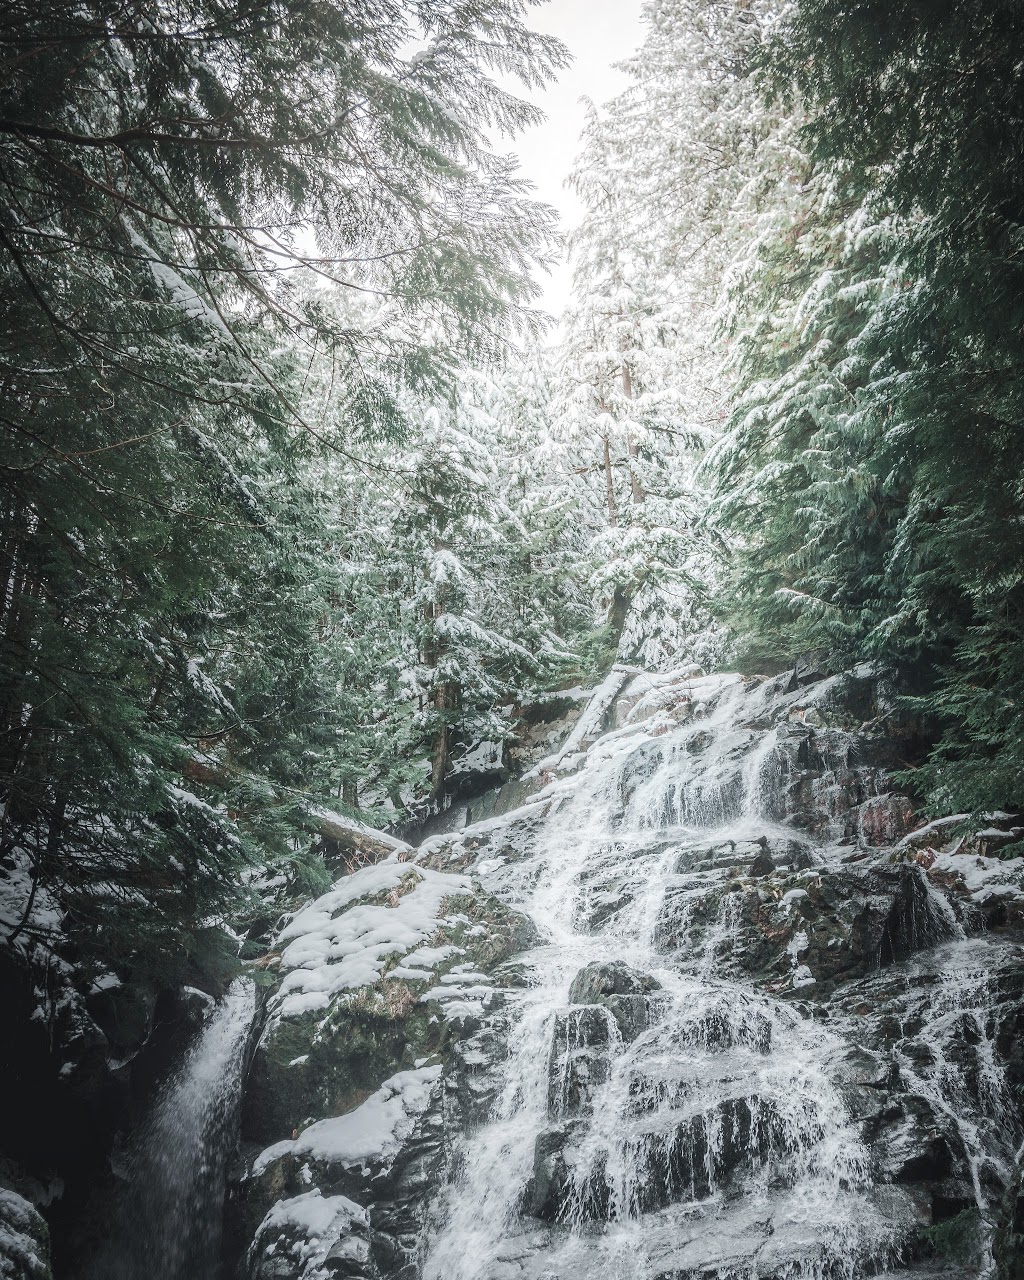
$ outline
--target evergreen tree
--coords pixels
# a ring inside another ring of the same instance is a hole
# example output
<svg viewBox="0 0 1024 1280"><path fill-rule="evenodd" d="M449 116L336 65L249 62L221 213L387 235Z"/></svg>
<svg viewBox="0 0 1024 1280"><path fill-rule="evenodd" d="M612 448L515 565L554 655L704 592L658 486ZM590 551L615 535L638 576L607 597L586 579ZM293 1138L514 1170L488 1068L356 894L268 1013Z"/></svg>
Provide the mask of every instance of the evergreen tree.
<svg viewBox="0 0 1024 1280"><path fill-rule="evenodd" d="M5 406L0 531L3 596L0 642L0 862L26 876L25 907L12 932L24 942L41 929L30 908L42 885L83 948L142 965L196 946L206 920L239 894L239 866L272 853L290 857L315 825L308 796L345 788L369 744L352 753L335 745L352 706L352 666L331 672L368 600L351 601L351 559L333 554L338 537L307 479L319 456L365 465L377 441L402 434L407 395L446 394L459 360L495 355L509 330L532 323L527 265L546 252L552 214L531 202L485 135L514 129L535 114L491 79L494 72L543 81L565 56L557 43L526 31L521 0L407 5L391 1L256 6L191 3L164 10L97 3L9 5L0 41L0 280L4 294L0 370ZM337 292L376 301L368 311L334 305Z"/></svg>
<svg viewBox="0 0 1024 1280"><path fill-rule="evenodd" d="M778 25L765 68L780 93L796 93L807 118L804 140L814 165L805 213L775 244L760 307L772 320L750 328L729 474L749 512L744 604L760 627L767 616L783 652L816 640L835 646L836 660L871 655L938 685L920 705L945 717L949 732L918 780L938 808L1020 805L1024 738L1020 717L1022 549L1018 509L1022 473L1019 317L1024 296L1017 247L1024 215L1021 119L1024 106L1017 55L1023 17L1017 4L922 5L800 0ZM754 505L770 514L755 533Z"/></svg>
<svg viewBox="0 0 1024 1280"><path fill-rule="evenodd" d="M746 74L764 21L759 7L722 0L646 5L647 37L639 54L626 65L631 85L601 111L591 110L574 181L587 209L575 238L576 278L562 365L561 410L565 433L573 439L579 475L589 477L594 582L622 657L655 666L688 654L707 664L717 660L721 638L707 611L724 545L720 532L709 527L710 496L701 461L722 430L727 392L715 322L729 265L746 240L762 194L776 183L790 121L769 109Z"/></svg>

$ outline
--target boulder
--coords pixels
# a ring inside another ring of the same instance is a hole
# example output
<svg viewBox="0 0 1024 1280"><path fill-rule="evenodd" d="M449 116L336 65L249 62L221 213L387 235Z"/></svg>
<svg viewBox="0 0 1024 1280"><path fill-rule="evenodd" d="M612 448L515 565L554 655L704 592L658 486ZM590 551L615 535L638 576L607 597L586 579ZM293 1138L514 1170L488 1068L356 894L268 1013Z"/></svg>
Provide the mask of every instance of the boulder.
<svg viewBox="0 0 1024 1280"><path fill-rule="evenodd" d="M759 878L769 876L775 869L776 865L766 843L754 858L749 870L751 875Z"/></svg>
<svg viewBox="0 0 1024 1280"><path fill-rule="evenodd" d="M827 652L823 650L812 650L797 656L787 687L792 690L817 682L825 678L827 674Z"/></svg>
<svg viewBox="0 0 1024 1280"><path fill-rule="evenodd" d="M571 1004L600 1004L607 996L630 994L644 994L660 989L660 984L653 977L638 972L622 961L593 962L578 972L570 986L569 999Z"/></svg>
<svg viewBox="0 0 1024 1280"><path fill-rule="evenodd" d="M594 1090L609 1078L611 1067L610 1044L614 1027L614 1015L611 1010L596 1005L586 1005L557 1015L552 1040L548 1071L548 1110L552 1120L589 1113L593 1110Z"/></svg>
<svg viewBox="0 0 1024 1280"><path fill-rule="evenodd" d="M660 989L660 984L652 976L639 973L622 961L596 962L587 966L576 975L570 987L569 996L571 1004L604 1006L614 1020L623 1041L630 1042L648 1028L649 1020L648 994Z"/></svg>

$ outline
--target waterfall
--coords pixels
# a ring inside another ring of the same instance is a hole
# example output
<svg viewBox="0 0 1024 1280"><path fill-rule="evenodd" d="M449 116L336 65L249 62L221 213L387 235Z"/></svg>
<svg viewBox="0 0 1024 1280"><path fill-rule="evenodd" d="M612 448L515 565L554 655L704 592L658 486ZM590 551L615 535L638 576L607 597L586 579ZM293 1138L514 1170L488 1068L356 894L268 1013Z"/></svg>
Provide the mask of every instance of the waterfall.
<svg viewBox="0 0 1024 1280"><path fill-rule="evenodd" d="M713 887L721 894L737 842L796 832L772 823L776 730L754 731L741 679L729 675L694 681L692 718L656 736L615 732L593 747L581 775L553 786L551 809L540 837L522 858L480 866L484 885L532 915L544 941L525 957L530 985L509 993L510 1049L490 1119L464 1140L455 1181L440 1196L425 1249L424 1280L650 1280L657 1276L851 1276L882 1267L900 1254L900 1214L871 1194L867 1154L843 1098L839 1037L797 1009L729 978L741 897L728 891L697 945L690 925Z"/></svg>
<svg viewBox="0 0 1024 1280"><path fill-rule="evenodd" d="M929 844L934 828L908 829L914 815L886 776L895 745L872 728L872 675L862 670L801 685L791 677L638 675L611 699L608 682L596 692L574 751L550 756L527 777L534 785L519 807L425 842L404 861L381 863L372 882L350 878L315 905L316 932L342 960L368 946L399 957L376 988L403 1009L387 1026L379 1091L337 1116L322 1084L365 1040L363 996L343 991L322 1019L282 1023L274 1079L297 1090L293 1113L324 1117L259 1153L239 1181L239 1212L260 1223L243 1269L252 1280L325 1280L327 1273L377 1280L853 1280L894 1273L987 1275L1001 1248L1002 1197L1017 1171L1024 1121L1019 1099L1024 858L1006 862ZM434 935L437 919L399 943L400 910L418 890L380 906L381 888L423 874L473 897ZM406 1108L404 1079L430 1076L418 1105ZM401 1121L380 1122L382 1098ZM361 1141L322 1141L328 1129ZM317 976L324 951L308 949ZM480 1001L446 999L473 990Z"/></svg>
<svg viewBox="0 0 1024 1280"><path fill-rule="evenodd" d="M233 1148L247 1038L255 1015L254 986L246 979L237 979L221 1002L212 1006L192 1047L161 1087L146 1120L130 1142L124 1161L125 1182L111 1238L89 1272L91 1280L214 1280L219 1276L227 1160Z"/></svg>

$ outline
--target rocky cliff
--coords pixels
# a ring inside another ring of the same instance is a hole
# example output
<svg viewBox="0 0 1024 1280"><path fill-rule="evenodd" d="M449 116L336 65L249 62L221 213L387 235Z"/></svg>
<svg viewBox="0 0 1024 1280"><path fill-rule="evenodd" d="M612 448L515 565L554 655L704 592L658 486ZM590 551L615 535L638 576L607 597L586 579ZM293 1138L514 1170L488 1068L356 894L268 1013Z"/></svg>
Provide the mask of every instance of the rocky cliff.
<svg viewBox="0 0 1024 1280"><path fill-rule="evenodd" d="M354 873L286 922L264 958L266 1017L250 1076L228 1218L241 1275L250 1280L528 1280L737 1280L740 1276L866 1276L898 1270L1019 1273L1024 1001L1024 862L1009 848L1022 832L1002 814L978 832L962 817L925 825L888 775L914 754L914 729L898 719L869 668L826 679L811 667L772 680L613 672L565 745L533 771L521 806Z"/></svg>

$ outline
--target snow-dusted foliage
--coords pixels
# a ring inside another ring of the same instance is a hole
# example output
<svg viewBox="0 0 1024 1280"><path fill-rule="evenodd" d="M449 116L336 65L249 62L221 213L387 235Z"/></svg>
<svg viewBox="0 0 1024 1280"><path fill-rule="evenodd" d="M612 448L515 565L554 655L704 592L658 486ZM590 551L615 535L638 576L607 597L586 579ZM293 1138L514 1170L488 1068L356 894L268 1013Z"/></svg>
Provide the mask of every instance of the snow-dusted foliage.
<svg viewBox="0 0 1024 1280"><path fill-rule="evenodd" d="M710 490L701 462L720 434L728 413L729 379L722 369L726 350L718 335L731 271L749 247L766 194L777 187L793 124L769 110L751 77L751 59L764 37L768 8L722 0L683 0L646 6L647 40L627 66L629 87L603 108L591 107L573 181L585 204L585 217L573 237L575 285L559 356L555 406L559 437L572 459L587 513L592 588L623 657L656 668L688 656L713 665L723 640L706 607L718 581L722 535L712 531Z"/></svg>

